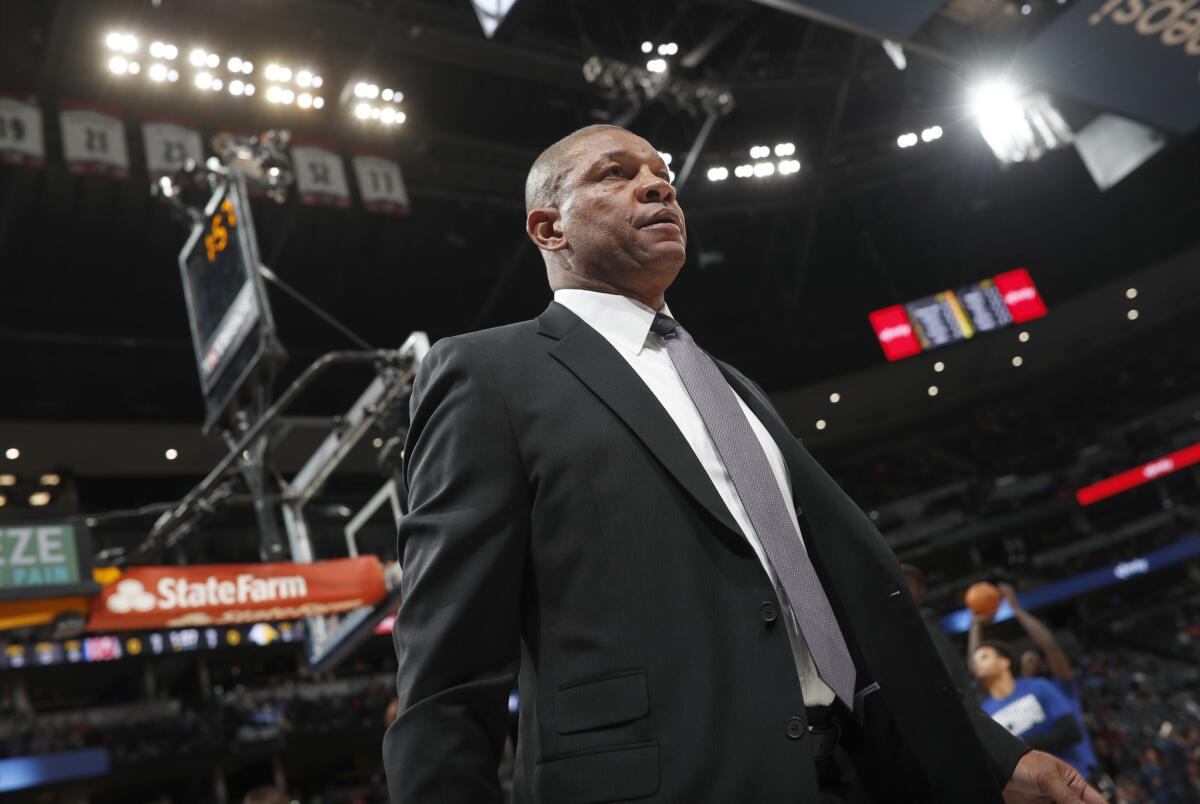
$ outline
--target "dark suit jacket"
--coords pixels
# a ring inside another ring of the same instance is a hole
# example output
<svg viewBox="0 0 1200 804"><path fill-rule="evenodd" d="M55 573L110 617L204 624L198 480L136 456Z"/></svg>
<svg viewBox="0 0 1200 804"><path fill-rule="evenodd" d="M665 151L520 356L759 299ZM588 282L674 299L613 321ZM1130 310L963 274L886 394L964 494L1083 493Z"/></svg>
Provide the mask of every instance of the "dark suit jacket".
<svg viewBox="0 0 1200 804"><path fill-rule="evenodd" d="M762 603L778 601L764 570L696 457L661 404L608 342L566 308L554 303L536 320L447 339L431 348L415 384L406 452L410 510L399 529L403 598L395 623L400 713L384 739L384 757L392 802L446 804L500 801L496 772L504 741L508 692L519 675L520 719L514 801L530 804L579 804L636 799L663 803L816 802L811 740L803 727L805 708L784 625L763 617ZM872 525L791 434L760 389L728 365L719 367L778 443L789 468L801 529L856 661L860 688L876 681L881 691L866 698L863 738L893 800L971 804L994 802L1025 747L954 689L924 627L896 559Z"/></svg>

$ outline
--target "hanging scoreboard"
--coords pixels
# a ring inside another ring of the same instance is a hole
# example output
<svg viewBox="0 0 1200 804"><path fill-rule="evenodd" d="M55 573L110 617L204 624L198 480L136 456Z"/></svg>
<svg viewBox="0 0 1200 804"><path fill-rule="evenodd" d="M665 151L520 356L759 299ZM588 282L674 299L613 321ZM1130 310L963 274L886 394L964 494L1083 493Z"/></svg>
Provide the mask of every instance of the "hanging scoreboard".
<svg viewBox="0 0 1200 804"><path fill-rule="evenodd" d="M206 431L224 414L245 383L266 363L281 359L284 353L279 346L260 273L257 246L244 177L233 170L208 201L202 221L196 224L179 258L197 366L206 408Z"/></svg>
<svg viewBox="0 0 1200 804"><path fill-rule="evenodd" d="M869 318L887 359L893 361L974 337L976 333L985 332L1045 316L1047 310L1027 270L1022 267L956 290L949 290L905 304L888 307L870 313Z"/></svg>

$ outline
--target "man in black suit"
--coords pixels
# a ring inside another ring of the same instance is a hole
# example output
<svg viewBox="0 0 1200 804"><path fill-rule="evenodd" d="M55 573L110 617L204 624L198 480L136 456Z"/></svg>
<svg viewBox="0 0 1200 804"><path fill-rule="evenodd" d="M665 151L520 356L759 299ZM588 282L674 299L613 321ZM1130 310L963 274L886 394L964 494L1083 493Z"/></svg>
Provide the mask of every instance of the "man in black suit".
<svg viewBox="0 0 1200 804"><path fill-rule="evenodd" d="M531 169L526 188L528 234L542 251L555 300L537 320L440 340L427 355L414 388L406 452L410 510L399 529L404 595L395 623L400 712L384 741L390 795L395 804L500 802L496 770L505 741L507 693L519 679L521 723L512 797L522 804L796 802L1063 802L1104 803L1070 767L1010 736L954 688L926 632L895 558L870 523L789 432L761 389L737 371L703 354L665 306L664 294L685 262L686 227L665 163L649 143L622 128L593 125L547 148Z"/></svg>

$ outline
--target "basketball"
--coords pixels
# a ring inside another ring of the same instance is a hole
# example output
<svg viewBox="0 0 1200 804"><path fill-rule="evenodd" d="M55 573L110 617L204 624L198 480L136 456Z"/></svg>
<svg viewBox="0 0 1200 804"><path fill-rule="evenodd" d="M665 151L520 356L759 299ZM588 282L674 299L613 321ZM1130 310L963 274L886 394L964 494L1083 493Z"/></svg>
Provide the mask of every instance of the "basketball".
<svg viewBox="0 0 1200 804"><path fill-rule="evenodd" d="M1001 599L1000 592L996 586L987 582L978 582L969 587L965 595L965 600L967 607L977 614L986 615L994 615L998 609Z"/></svg>

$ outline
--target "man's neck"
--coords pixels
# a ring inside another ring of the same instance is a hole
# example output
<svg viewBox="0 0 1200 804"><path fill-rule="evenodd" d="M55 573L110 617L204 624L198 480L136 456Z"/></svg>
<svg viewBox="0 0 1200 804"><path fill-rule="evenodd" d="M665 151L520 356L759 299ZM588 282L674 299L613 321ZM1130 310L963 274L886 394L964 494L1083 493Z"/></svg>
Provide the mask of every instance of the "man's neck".
<svg viewBox="0 0 1200 804"><path fill-rule="evenodd" d="M559 281L551 283L552 290L574 289L618 295L632 299L646 306L655 311L661 310L665 303L663 290L642 290L618 287L603 280L574 273L563 273L558 277Z"/></svg>
<svg viewBox="0 0 1200 804"><path fill-rule="evenodd" d="M1015 689L1015 680L1011 674L1003 674L991 680L987 683L988 692L991 697L998 700L1002 700L1012 695Z"/></svg>

